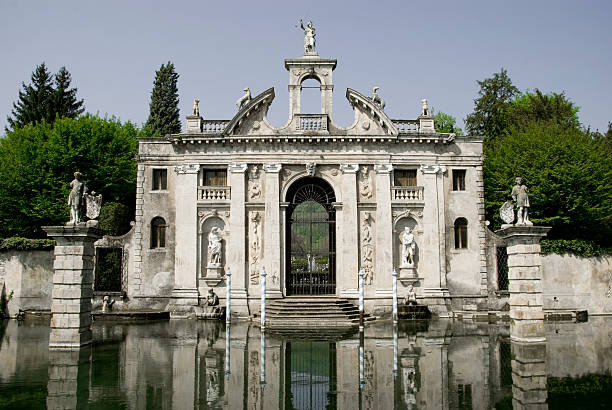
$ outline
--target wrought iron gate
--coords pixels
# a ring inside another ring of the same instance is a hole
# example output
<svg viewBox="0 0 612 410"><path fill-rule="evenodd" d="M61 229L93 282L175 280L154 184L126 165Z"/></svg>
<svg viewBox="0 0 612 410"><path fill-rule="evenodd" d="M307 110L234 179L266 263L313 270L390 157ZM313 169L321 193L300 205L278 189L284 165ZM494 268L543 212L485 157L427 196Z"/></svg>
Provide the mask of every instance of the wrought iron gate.
<svg viewBox="0 0 612 410"><path fill-rule="evenodd" d="M332 188L323 179L308 177L300 180L290 187L287 197L289 204L287 215L287 235L286 239L287 249L287 294L292 295L309 295L334 294L336 289L335 260L335 211L333 204L335 197Z"/></svg>

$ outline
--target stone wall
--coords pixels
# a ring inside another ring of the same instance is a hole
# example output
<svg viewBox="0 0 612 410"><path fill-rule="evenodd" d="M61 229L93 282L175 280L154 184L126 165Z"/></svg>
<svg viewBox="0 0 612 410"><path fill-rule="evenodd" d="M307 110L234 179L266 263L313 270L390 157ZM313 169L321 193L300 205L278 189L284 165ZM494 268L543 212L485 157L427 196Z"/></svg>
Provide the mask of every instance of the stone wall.
<svg viewBox="0 0 612 410"><path fill-rule="evenodd" d="M572 255L547 254L542 256L544 310L566 310L587 309L590 314L612 314L612 257L585 258Z"/></svg>
<svg viewBox="0 0 612 410"><path fill-rule="evenodd" d="M10 317L14 317L22 310L50 310L53 281L53 250L45 251L6 251L0 252L0 292L6 299L13 291L13 298L9 301L7 309Z"/></svg>

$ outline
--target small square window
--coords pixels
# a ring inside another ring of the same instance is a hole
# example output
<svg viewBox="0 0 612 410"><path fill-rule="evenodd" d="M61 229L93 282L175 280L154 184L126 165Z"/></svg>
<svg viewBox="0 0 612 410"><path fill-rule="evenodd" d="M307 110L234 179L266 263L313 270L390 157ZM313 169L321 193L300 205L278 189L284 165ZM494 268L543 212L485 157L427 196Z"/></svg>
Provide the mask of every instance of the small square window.
<svg viewBox="0 0 612 410"><path fill-rule="evenodd" d="M211 169L202 169L202 186L227 186L227 170Z"/></svg>
<svg viewBox="0 0 612 410"><path fill-rule="evenodd" d="M456 169L452 171L453 179L453 191L465 191L466 170L458 169Z"/></svg>
<svg viewBox="0 0 612 410"><path fill-rule="evenodd" d="M167 188L167 170L165 169L153 169L153 183L152 190L166 190Z"/></svg>
<svg viewBox="0 0 612 410"><path fill-rule="evenodd" d="M399 186L403 187L412 186L417 186L417 174L415 169L410 170L394 170L394 186Z"/></svg>

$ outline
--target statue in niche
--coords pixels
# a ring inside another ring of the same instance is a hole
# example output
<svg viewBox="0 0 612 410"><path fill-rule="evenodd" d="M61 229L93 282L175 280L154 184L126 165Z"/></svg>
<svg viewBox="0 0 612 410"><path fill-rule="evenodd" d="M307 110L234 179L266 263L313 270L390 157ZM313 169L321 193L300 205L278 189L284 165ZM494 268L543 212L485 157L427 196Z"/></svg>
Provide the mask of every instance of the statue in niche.
<svg viewBox="0 0 612 410"><path fill-rule="evenodd" d="M429 116L429 110L428 106L427 99L423 99L422 102L422 111L421 115L424 116Z"/></svg>
<svg viewBox="0 0 612 410"><path fill-rule="evenodd" d="M386 105L384 100L377 94L377 90L380 88L378 86L374 86L372 89L372 95L370 99L371 99L374 104L378 106L381 110L384 110L385 106Z"/></svg>
<svg viewBox="0 0 612 410"><path fill-rule="evenodd" d="M249 174L249 180L251 184L249 194L251 199L255 199L260 198L261 194L261 185L259 177L259 169L257 165L253 165L250 169Z"/></svg>
<svg viewBox="0 0 612 410"><path fill-rule="evenodd" d="M307 162L306 165L306 172L308 176L314 176L316 171L316 163L314 162Z"/></svg>
<svg viewBox="0 0 612 410"><path fill-rule="evenodd" d="M258 211L252 213L250 220L251 220L250 246L250 269L250 280L251 284L259 284L259 264L261 252L261 243L260 220L260 215Z"/></svg>
<svg viewBox="0 0 612 410"><path fill-rule="evenodd" d="M198 99L194 99L193 110L192 116L199 116L199 105L198 105L200 100Z"/></svg>
<svg viewBox="0 0 612 410"><path fill-rule="evenodd" d="M407 293L403 301L404 305L417 305L416 294L414 291L414 288L412 283L408 287Z"/></svg>
<svg viewBox="0 0 612 410"><path fill-rule="evenodd" d="M219 267L221 263L222 244L222 240L221 231L218 227L213 227L210 232L208 236L208 244L209 258L208 267Z"/></svg>
<svg viewBox="0 0 612 410"><path fill-rule="evenodd" d="M372 196L372 191L369 170L367 166L363 166L361 169L361 186L360 193L362 197L367 198L371 198Z"/></svg>
<svg viewBox="0 0 612 410"><path fill-rule="evenodd" d="M300 20L300 26L304 33L304 46L305 54L312 54L316 53L315 50L315 29L313 26L311 21L307 22L305 27L301 18Z"/></svg>
<svg viewBox="0 0 612 410"><path fill-rule="evenodd" d="M406 226L400 237L401 247L401 262L400 266L404 268L414 267L414 257L416 245L414 240L414 236L409 226Z"/></svg>
<svg viewBox="0 0 612 410"><path fill-rule="evenodd" d="M238 110L242 109L251 99L251 93L249 88L248 87L242 90L245 91L245 95L244 95L239 99L237 100L236 104L238 108Z"/></svg>
<svg viewBox="0 0 612 410"><path fill-rule="evenodd" d="M362 261L361 266L364 272L364 285L371 285L373 278L373 243L371 231L371 214L368 212L364 212L362 220L361 245L362 253Z"/></svg>
<svg viewBox="0 0 612 410"><path fill-rule="evenodd" d="M533 225L529 219L528 212L530 205L529 199L528 195L529 191L526 185L522 184L522 178L518 177L515 180L515 184L511 192L512 199L516 202L517 209L517 225L526 225L530 226Z"/></svg>

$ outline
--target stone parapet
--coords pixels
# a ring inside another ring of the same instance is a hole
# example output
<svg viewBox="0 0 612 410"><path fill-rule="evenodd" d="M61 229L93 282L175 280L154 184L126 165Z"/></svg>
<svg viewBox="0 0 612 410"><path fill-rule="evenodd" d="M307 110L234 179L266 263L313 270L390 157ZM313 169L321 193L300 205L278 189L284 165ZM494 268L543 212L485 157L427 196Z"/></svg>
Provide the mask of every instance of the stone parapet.
<svg viewBox="0 0 612 410"><path fill-rule="evenodd" d="M91 343L91 300L93 293L94 242L102 237L102 231L91 223L85 224L62 226L49 226L43 227L47 234L56 240L52 297L51 310L52 314L49 344L49 349L74 350Z"/></svg>

